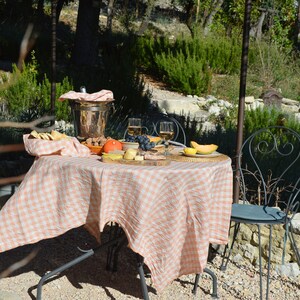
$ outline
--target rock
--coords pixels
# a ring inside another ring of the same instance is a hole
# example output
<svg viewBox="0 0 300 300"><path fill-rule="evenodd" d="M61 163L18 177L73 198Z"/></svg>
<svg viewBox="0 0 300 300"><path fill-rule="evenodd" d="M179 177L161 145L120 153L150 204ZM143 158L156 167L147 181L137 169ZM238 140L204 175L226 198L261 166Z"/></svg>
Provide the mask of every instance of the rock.
<svg viewBox="0 0 300 300"><path fill-rule="evenodd" d="M147 83L147 87L152 96L151 99L151 104L155 107L166 112L168 114L175 114L187 117L199 123L198 128L202 127L204 131L215 131L215 124L208 122L210 115L215 116L219 116L221 112L225 117L234 104L222 99L218 99L212 95L208 95L205 97L194 95L190 95L186 96L182 94L163 89L149 83ZM281 106L283 110L292 112L295 116L297 120L300 120L299 102L291 99L276 97L279 95L277 91L270 93L265 93L265 99L258 98L256 99L252 96L245 97L246 110L253 110L264 107L265 103L272 105ZM62 128L63 124L61 124Z"/></svg>
<svg viewBox="0 0 300 300"><path fill-rule="evenodd" d="M232 261L233 259L233 262L237 263L241 263L244 259L242 255L238 253L239 254L234 255Z"/></svg>
<svg viewBox="0 0 300 300"><path fill-rule="evenodd" d="M10 292L4 291L0 291L0 300L21 300L21 299L17 294Z"/></svg>
<svg viewBox="0 0 300 300"><path fill-rule="evenodd" d="M255 257L255 253L257 252L257 247L255 247L248 243L249 244L243 245L242 244L241 248L244 252L244 257L248 259L252 262L253 261Z"/></svg>
<svg viewBox="0 0 300 300"><path fill-rule="evenodd" d="M197 97L196 100L202 103L202 102L205 103L206 101L207 100L203 97Z"/></svg>
<svg viewBox="0 0 300 300"><path fill-rule="evenodd" d="M281 107L282 111L289 113L298 113L299 111L299 107L294 105L290 105L282 104Z"/></svg>
<svg viewBox="0 0 300 300"><path fill-rule="evenodd" d="M293 106L297 106L300 107L300 102L298 101L286 98L282 98L282 104Z"/></svg>
<svg viewBox="0 0 300 300"><path fill-rule="evenodd" d="M245 99L245 103L248 104L252 104L255 100L254 96L246 96Z"/></svg>
<svg viewBox="0 0 300 300"><path fill-rule="evenodd" d="M300 234L300 213L297 213L294 217L291 223L293 227L293 232L297 234Z"/></svg>
<svg viewBox="0 0 300 300"><path fill-rule="evenodd" d="M282 102L282 98L283 98L280 92L273 89L271 89L266 91L261 95L261 97L265 105L268 106L275 106L279 108L281 107Z"/></svg>
<svg viewBox="0 0 300 300"><path fill-rule="evenodd" d="M287 263L289 264L281 265L277 265L276 268L275 267L277 273L282 276L292 277L296 277L300 275L300 272L299 267L297 263Z"/></svg>
<svg viewBox="0 0 300 300"><path fill-rule="evenodd" d="M205 121L202 125L202 131L215 131L216 129L216 128L215 124L211 123L212 122Z"/></svg>
<svg viewBox="0 0 300 300"><path fill-rule="evenodd" d="M247 109L255 110L256 109L264 106L263 101L262 103L261 99L256 99L255 101L247 106Z"/></svg>
<svg viewBox="0 0 300 300"><path fill-rule="evenodd" d="M206 99L208 102L216 101L218 99L214 96L212 95L208 95L207 94Z"/></svg>
<svg viewBox="0 0 300 300"><path fill-rule="evenodd" d="M221 109L220 107L216 105L213 105L209 107L208 112L211 114L213 114L217 116L220 114L221 110Z"/></svg>
<svg viewBox="0 0 300 300"><path fill-rule="evenodd" d="M248 241L251 240L252 236L253 233L249 227L243 224L241 224L239 233L239 237L237 238L244 240L244 241Z"/></svg>

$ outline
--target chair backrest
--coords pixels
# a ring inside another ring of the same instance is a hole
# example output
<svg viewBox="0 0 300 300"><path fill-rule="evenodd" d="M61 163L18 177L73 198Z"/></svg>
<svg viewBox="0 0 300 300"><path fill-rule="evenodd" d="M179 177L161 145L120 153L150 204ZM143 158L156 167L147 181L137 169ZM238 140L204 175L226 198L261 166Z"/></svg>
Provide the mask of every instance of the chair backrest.
<svg viewBox="0 0 300 300"><path fill-rule="evenodd" d="M145 129L148 130L148 134L151 135L155 136L159 136L159 130L160 122L163 121L173 122L174 124L174 136L172 140L173 141L179 142L184 145L186 145L186 135L183 127L178 120L174 117L170 115L159 113L161 114L151 115L149 116L148 121L146 117L145 120Z"/></svg>
<svg viewBox="0 0 300 300"><path fill-rule="evenodd" d="M238 155L237 166L240 176L241 194L240 196L242 200L254 204L273 206L277 206L283 209L289 208L295 211L299 209L300 187L300 134L289 128L280 126L272 126L270 127L261 129L255 132L245 140Z"/></svg>

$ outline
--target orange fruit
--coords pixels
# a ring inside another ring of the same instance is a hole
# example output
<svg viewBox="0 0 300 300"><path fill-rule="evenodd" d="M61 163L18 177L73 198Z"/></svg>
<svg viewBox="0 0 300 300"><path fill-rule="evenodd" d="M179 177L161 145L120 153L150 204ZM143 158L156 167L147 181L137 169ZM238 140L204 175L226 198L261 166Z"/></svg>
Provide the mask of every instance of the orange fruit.
<svg viewBox="0 0 300 300"><path fill-rule="evenodd" d="M107 140L105 144L103 146L102 151L106 153L108 153L112 151L118 150L122 150L122 143L119 141L114 139L110 139L108 140Z"/></svg>

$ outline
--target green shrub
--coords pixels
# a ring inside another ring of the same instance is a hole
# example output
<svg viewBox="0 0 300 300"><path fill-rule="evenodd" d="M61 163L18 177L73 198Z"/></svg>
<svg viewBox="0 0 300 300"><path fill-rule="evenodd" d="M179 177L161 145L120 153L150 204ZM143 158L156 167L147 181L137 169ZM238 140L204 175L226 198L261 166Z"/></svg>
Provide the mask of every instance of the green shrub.
<svg viewBox="0 0 300 300"><path fill-rule="evenodd" d="M7 89L0 91L1 100L7 103L8 112L11 117L21 121L29 121L50 113L51 93L51 84L46 75L44 75L44 79L40 82L38 80L38 65L33 52L32 57L32 61L27 64L24 63L22 72L19 71L16 65L13 66L13 72L12 76L13 80L8 86ZM56 120L64 119L66 121L70 119L70 113L68 103L56 101ZM65 77L61 83L57 83L56 87L57 89L57 96L66 92L72 90L72 86L67 77ZM10 79L6 76L2 76L3 83L8 83Z"/></svg>
<svg viewBox="0 0 300 300"><path fill-rule="evenodd" d="M185 56L194 55L200 60L207 63L214 73L229 74L238 73L240 69L241 46L236 39L229 39L221 36L215 37L209 37L199 36L195 38L184 37L186 38L178 38L173 42L164 37L155 38L151 37L142 37L137 40L137 52L140 56L138 61L139 65L151 71L156 67L155 58L156 55L160 55L164 53L166 55L171 54L175 54L182 51Z"/></svg>
<svg viewBox="0 0 300 300"><path fill-rule="evenodd" d="M155 56L155 61L158 67L158 71L173 90L181 92L188 94L194 94L199 95L207 92L210 86L211 82L211 73L207 65L202 61L194 55L187 54L187 58L183 53L184 52L180 51L174 55L169 52L168 54L163 53L163 54Z"/></svg>
<svg viewBox="0 0 300 300"><path fill-rule="evenodd" d="M247 110L245 113L245 117L244 126L245 136L248 136L255 131L261 128L270 126L279 125L285 126L294 130L300 133L300 123L296 120L294 116L283 112L278 109L274 107L266 107L262 108L259 108L255 110Z"/></svg>
<svg viewBox="0 0 300 300"><path fill-rule="evenodd" d="M222 37L215 38L199 36L196 38L177 38L174 42L164 37L155 38L151 37L144 37L138 38L136 45L137 64L148 72L156 75L160 75L160 79L169 84L171 88L177 91L189 94L201 94L210 92L211 84L211 73L230 74L238 73L240 68L240 47L235 39L230 39Z"/></svg>
<svg viewBox="0 0 300 300"><path fill-rule="evenodd" d="M265 89L275 88L281 91L284 97L299 100L300 90L299 72L300 64L300 60L295 56L286 53L274 43L256 42L251 45L249 56L249 67L248 72L249 74L248 78L252 85L259 87L262 93Z"/></svg>
<svg viewBox="0 0 300 300"><path fill-rule="evenodd" d="M55 104L55 114L56 120L61 120L70 121L71 117L71 112L70 107L67 101L56 101ZM51 91L51 83L47 77L46 74L40 86L40 94L43 105L48 110L50 109L51 105L51 99L50 95ZM62 81L61 83L57 83L56 86L56 98L57 98L61 95L71 90L73 90L73 86L70 82L68 77L65 77Z"/></svg>

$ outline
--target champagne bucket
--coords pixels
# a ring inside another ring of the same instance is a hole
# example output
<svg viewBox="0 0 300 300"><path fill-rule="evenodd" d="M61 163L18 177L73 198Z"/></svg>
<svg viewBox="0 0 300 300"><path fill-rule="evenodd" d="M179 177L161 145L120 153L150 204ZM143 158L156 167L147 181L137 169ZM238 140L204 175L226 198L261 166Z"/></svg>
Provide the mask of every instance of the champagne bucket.
<svg viewBox="0 0 300 300"><path fill-rule="evenodd" d="M98 102L94 102L80 101L74 100L76 101L70 101L73 116L75 133L78 139L84 140L91 137L99 137L105 135L105 130L109 114L113 108L112 100Z"/></svg>

